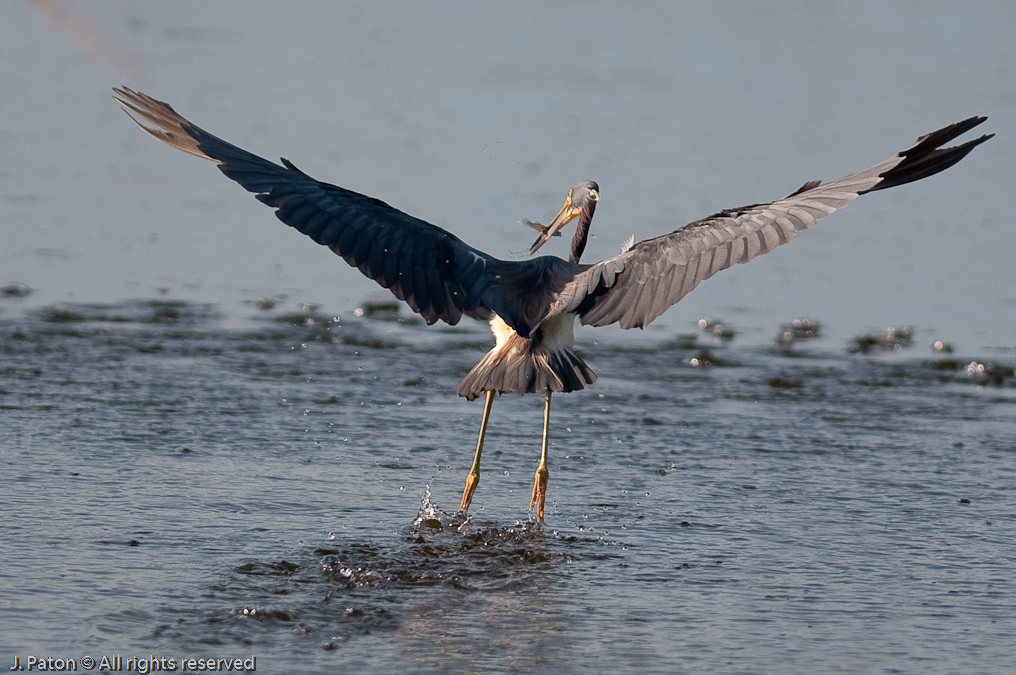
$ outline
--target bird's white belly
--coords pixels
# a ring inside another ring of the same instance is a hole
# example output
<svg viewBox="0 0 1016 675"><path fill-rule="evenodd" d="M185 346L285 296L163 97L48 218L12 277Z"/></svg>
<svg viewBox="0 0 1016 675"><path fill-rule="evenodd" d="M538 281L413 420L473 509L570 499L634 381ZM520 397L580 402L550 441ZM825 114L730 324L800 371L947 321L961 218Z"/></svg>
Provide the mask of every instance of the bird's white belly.
<svg viewBox="0 0 1016 675"><path fill-rule="evenodd" d="M541 337L540 344L550 352L554 352L574 347L574 323L576 315L569 313L553 316L538 327ZM506 347L513 336L517 336L517 332L498 315L494 315L489 324L495 339L495 347L493 351L499 351Z"/></svg>

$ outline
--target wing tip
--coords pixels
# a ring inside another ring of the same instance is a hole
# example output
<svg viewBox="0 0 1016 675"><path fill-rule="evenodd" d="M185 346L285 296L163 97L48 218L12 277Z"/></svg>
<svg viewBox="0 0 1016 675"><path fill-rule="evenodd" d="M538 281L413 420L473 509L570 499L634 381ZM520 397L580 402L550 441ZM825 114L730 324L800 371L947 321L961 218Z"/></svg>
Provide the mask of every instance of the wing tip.
<svg viewBox="0 0 1016 675"><path fill-rule="evenodd" d="M942 146L986 121L988 116L973 116L942 128L920 137L912 146L896 155L903 159L880 175L881 180L873 187L859 194L894 187L919 180L941 172L955 165L969 154L975 148L996 135L991 133L951 147Z"/></svg>

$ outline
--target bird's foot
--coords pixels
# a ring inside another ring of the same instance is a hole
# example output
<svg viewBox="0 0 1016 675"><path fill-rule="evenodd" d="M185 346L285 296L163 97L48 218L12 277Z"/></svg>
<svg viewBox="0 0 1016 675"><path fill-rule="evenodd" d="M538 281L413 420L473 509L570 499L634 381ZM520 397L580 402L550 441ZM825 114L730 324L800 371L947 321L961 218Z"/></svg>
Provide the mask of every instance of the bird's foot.
<svg viewBox="0 0 1016 675"><path fill-rule="evenodd" d="M536 508L536 522L539 523L543 521L544 517L544 508L549 472L545 466L542 466L536 470L530 508Z"/></svg>
<svg viewBox="0 0 1016 675"><path fill-rule="evenodd" d="M459 510L459 513L464 517L466 516L474 493L479 481L479 473L470 472L467 477L463 495Z"/></svg>

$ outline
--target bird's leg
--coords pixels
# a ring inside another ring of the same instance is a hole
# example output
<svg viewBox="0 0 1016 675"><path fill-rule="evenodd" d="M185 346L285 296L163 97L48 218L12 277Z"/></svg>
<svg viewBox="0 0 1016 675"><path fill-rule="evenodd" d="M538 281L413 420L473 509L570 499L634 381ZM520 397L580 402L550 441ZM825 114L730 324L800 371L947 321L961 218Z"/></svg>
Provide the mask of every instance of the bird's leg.
<svg viewBox="0 0 1016 675"><path fill-rule="evenodd" d="M489 389L486 393L484 409L473 463L470 471L467 477L464 491L459 511L464 516L467 512L474 492L479 482L479 468L483 443L493 399L495 391Z"/></svg>
<svg viewBox="0 0 1016 675"><path fill-rule="evenodd" d="M541 523L544 517L544 508L549 472L547 466L548 442L548 435L550 412L551 392L548 388L545 392L545 405L541 457L539 465L536 472L530 508L536 507L537 511L536 523Z"/></svg>

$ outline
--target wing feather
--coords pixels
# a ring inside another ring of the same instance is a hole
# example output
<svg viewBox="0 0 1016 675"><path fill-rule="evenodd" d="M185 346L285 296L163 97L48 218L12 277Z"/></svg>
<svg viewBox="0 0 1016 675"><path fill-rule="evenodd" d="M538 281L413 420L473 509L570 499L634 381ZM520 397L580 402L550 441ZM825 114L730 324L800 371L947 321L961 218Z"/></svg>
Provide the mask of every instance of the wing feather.
<svg viewBox="0 0 1016 675"><path fill-rule="evenodd" d="M939 147L986 120L982 117L972 117L921 137L912 147L876 165L827 184L811 181L781 200L723 211L659 237L643 241L621 254L593 265L579 265L548 256L522 261L501 261L469 246L449 232L396 209L379 200L310 177L284 158L281 166L243 150L191 124L167 104L127 88L117 88L116 100L146 133L180 150L216 162L220 170L273 209L280 220L328 248L401 299L429 323L442 320L455 325L463 315L486 320L496 313L524 339L546 319L563 312L578 312L583 323L598 326L618 322L623 328L644 327L713 274L777 248L834 211L844 207L861 194L921 179L952 166L992 135L986 135L954 147Z"/></svg>
<svg viewBox="0 0 1016 675"><path fill-rule="evenodd" d="M624 253L589 267L568 284L556 304L556 310L578 312L583 324L599 326L617 322L623 328L644 327L694 289L701 281L735 264L743 264L794 239L798 231L812 227L822 218L846 206L861 194L917 180L952 166L978 145L992 136L987 135L950 148L938 147L984 121L984 117L973 117L922 137L910 148L867 169L826 184L811 180L794 193L773 202L726 210L705 219L696 221L665 235L640 242Z"/></svg>
<svg viewBox="0 0 1016 675"><path fill-rule="evenodd" d="M483 320L497 313L524 338L547 316L554 295L583 268L562 260L546 257L523 261L501 261L471 247L447 231L398 210L381 201L343 188L315 180L284 158L280 166L233 145L192 124L165 103L127 88L116 88L116 100L146 133L184 152L216 162L220 170L273 209L280 220L323 245L406 302L430 324L440 320L455 325L463 314ZM539 292L519 295L512 287L526 288L525 284L541 284Z"/></svg>

